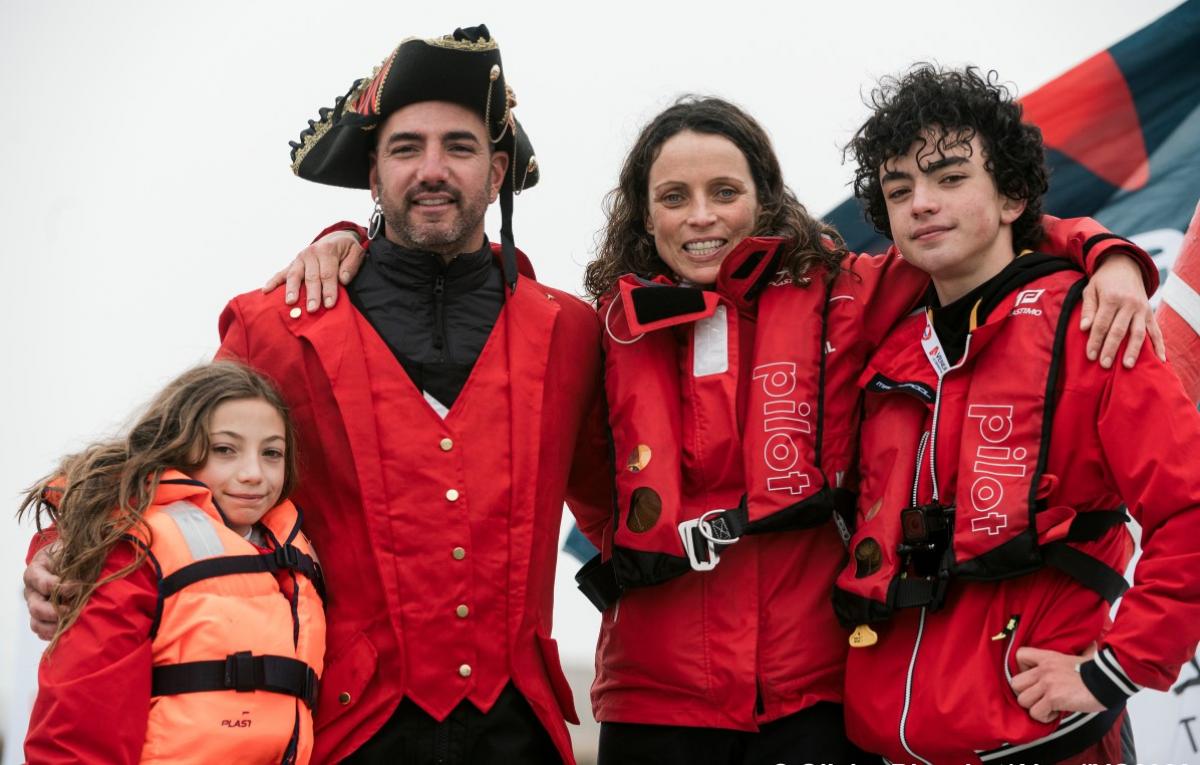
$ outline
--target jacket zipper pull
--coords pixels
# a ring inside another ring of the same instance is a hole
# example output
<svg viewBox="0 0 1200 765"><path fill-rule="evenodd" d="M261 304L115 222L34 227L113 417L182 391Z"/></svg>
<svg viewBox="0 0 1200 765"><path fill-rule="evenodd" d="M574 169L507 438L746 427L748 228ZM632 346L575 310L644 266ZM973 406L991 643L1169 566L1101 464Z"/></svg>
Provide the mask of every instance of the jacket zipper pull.
<svg viewBox="0 0 1200 765"><path fill-rule="evenodd" d="M1009 619L1002 631L991 637L991 641L997 641L1004 640L1010 637L1016 629L1017 623L1016 617L1014 616Z"/></svg>
<svg viewBox="0 0 1200 765"><path fill-rule="evenodd" d="M868 624L860 624L854 631L849 639L849 645L854 648L865 648L875 645L878 641L878 635Z"/></svg>
<svg viewBox="0 0 1200 765"><path fill-rule="evenodd" d="M443 275L439 274L435 278L433 290L435 304L434 309L434 328L433 347L439 351L439 360L443 360L445 341L445 326L444 313L445 309L444 298L444 288L445 280Z"/></svg>

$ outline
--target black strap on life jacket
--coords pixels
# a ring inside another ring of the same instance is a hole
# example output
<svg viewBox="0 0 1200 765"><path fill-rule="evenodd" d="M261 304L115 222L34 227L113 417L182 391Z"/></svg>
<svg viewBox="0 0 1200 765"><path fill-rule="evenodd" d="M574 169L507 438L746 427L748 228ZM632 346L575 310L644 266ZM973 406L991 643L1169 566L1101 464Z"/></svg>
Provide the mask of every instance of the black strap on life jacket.
<svg viewBox="0 0 1200 765"><path fill-rule="evenodd" d="M949 581L948 577L930 577L926 578L908 577L894 581L893 587L892 608L897 609L919 607L930 607L933 611L940 607L943 602Z"/></svg>
<svg viewBox="0 0 1200 765"><path fill-rule="evenodd" d="M1122 573L1069 544L1097 540L1110 530L1129 521L1124 507L1111 510L1083 512L1076 515L1064 539L1039 546L1043 564L1055 568L1104 598L1111 606L1129 587ZM894 581L888 597L892 608L930 607L934 611L942 605L952 573L952 551L946 550L938 576L901 578Z"/></svg>
<svg viewBox="0 0 1200 765"><path fill-rule="evenodd" d="M596 554L579 569L575 576L575 580L579 589L599 611L603 612L616 603L623 593L623 588L617 580L615 573L615 568L611 561L601 561L601 554Z"/></svg>
<svg viewBox="0 0 1200 765"><path fill-rule="evenodd" d="M1054 567L1102 597L1111 605L1126 592L1129 586L1122 573L1082 551L1069 545L1070 542L1085 542L1098 540L1111 529L1130 521L1123 506L1113 510L1084 512L1076 515L1065 539L1041 546L1043 560L1048 565Z"/></svg>
<svg viewBox="0 0 1200 765"><path fill-rule="evenodd" d="M270 655L254 656L249 650L228 655L224 660L197 661L155 666L152 671L152 696L158 696L211 691L234 690L238 692L265 691L293 696L301 700L312 710L316 702L319 683L317 673L306 663L293 658Z"/></svg>
<svg viewBox="0 0 1200 765"><path fill-rule="evenodd" d="M619 600L625 589L618 580L612 560L603 561L598 553L581 567L575 575L576 586L600 612L605 611ZM838 488L833 490L823 489L815 498L820 502L832 505L832 512L827 508L819 508L820 517L814 517L814 521L782 528L800 529L811 528L824 522L832 514L837 524L839 534L847 545L854 525L855 494L847 489ZM731 524L727 529L736 538L745 530L746 508L744 498L739 510L726 512L716 517L725 519L742 518L742 525ZM696 542L696 549L702 552L706 549L702 538Z"/></svg>
<svg viewBox="0 0 1200 765"><path fill-rule="evenodd" d="M204 579L229 575L257 573L273 573L283 570L292 570L307 576L324 600L323 579L319 564L311 557L290 544L284 544L269 552L257 555L222 556L200 560L183 567L163 579L160 588L162 597L168 597L188 586Z"/></svg>
<svg viewBox="0 0 1200 765"><path fill-rule="evenodd" d="M322 573L319 564L312 558L291 544L283 544L272 551L257 555L221 556L193 562L164 577L160 576L156 612L150 633L151 639L157 635L165 599L177 593L188 586L205 579L236 574L273 573L283 570L292 570L307 576L323 601L325 597Z"/></svg>

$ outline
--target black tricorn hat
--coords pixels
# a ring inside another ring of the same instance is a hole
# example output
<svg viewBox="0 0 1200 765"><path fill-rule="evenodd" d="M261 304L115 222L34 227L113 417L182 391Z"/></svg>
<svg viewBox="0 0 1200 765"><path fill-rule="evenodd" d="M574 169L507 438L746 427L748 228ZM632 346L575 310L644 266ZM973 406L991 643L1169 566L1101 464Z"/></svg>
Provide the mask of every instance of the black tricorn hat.
<svg viewBox="0 0 1200 765"><path fill-rule="evenodd" d="M376 130L395 111L415 102L444 101L458 104L480 115L497 150L509 153L510 163L500 194L505 273L510 284L515 284L516 272L511 229L512 195L537 184L539 169L529 138L512 112L517 100L505 79L499 48L485 25L456 29L452 35L427 39L410 38L402 41L369 78L357 79L345 96L337 97L332 108L320 108L317 120L310 120L298 142L291 142L292 171L301 178L330 185L369 189L370 155L377 142Z"/></svg>
<svg viewBox="0 0 1200 765"><path fill-rule="evenodd" d="M484 25L455 30L452 35L427 39L410 38L403 41L370 77L356 80L346 95L336 99L333 108L320 108L318 117L301 133L299 142L291 142L292 170L301 178L330 185L368 189L369 157L377 139L375 131L394 111L410 104L426 101L446 101L458 104L480 115L496 148L510 154L510 172L506 181L517 193L536 184L539 172L530 140L511 112L516 100L504 77L499 47Z"/></svg>

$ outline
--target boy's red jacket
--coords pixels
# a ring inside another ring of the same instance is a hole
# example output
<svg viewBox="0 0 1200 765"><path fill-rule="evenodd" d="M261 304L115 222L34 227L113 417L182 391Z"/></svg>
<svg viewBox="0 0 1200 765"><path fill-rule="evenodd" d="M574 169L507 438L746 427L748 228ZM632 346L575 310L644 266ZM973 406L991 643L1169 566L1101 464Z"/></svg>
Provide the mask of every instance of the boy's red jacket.
<svg viewBox="0 0 1200 765"><path fill-rule="evenodd" d="M1194 651L1200 630L1200 482L1194 454L1200 439L1200 417L1172 373L1144 347L1135 369L1103 369L1085 358L1086 335L1078 330L1078 306L1068 318L1044 470L1037 486L1037 530L1043 545L1064 532L1073 518L1126 505L1142 529L1143 557L1110 629L1107 603L1096 593L1054 567L994 582L951 578L942 610L898 607L888 620L873 625L878 643L849 651L846 688L847 729L857 744L897 762L987 762L1039 755L1016 746L1078 735L1094 741L1103 730L1081 731L1090 722L1085 715L1066 716L1052 724L1037 723L1019 703L1008 682L1018 671L1015 650L1026 645L1079 656L1095 641L1101 650L1095 662L1084 664L1083 674L1101 674L1120 690L1114 709L1141 685L1165 690ZM964 362L946 374L940 384L922 345L926 316L912 316L894 330L870 362L860 380L868 389L862 436L860 522L851 550L880 528L879 517L934 499L929 462L934 460L940 504L956 506L956 534L996 500L994 476L1022 476L1022 462L1038 444L1001 442L1006 423L1020 425L1041 415L1018 407L992 424L995 441L960 454L966 431L984 428L980 388L993 392L992 409L1020 401L1019 395L1003 396L1046 380L1047 356L1028 343L1017 352L1002 342L1022 322L1043 321L1041 311L1077 279L1077 274L1060 273L1023 285L1005 297L973 336L994 338L970 344ZM1126 565L1134 546L1125 526L1115 526L1095 540L1070 545L1119 571ZM868 556L856 556L839 576L839 586L853 590L872 576ZM901 539L879 538L885 561ZM936 437L921 440L934 426L934 401L938 401ZM982 524L980 540L1003 528ZM1003 500L1028 505L1030 494Z"/></svg>

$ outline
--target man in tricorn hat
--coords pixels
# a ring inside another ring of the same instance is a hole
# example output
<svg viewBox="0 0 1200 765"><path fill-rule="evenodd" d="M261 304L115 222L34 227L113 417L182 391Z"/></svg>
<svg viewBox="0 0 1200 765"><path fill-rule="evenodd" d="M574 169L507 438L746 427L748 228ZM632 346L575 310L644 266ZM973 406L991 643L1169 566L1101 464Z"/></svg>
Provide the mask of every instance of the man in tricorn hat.
<svg viewBox="0 0 1200 765"><path fill-rule="evenodd" d="M365 266L336 308L311 315L285 307L276 297L247 294L231 302L221 319L222 354L243 358L278 381L294 410L307 466L297 500L324 565L329 589L329 652L318 709L315 761L388 762L529 762L572 761L564 719L577 720L550 633L556 545L564 494L575 505L601 506L608 499L596 422L598 323L592 310L578 299L534 282L512 242L512 195L535 184L539 174L528 139L514 117L498 46L482 25L439 38L403 41L370 80L362 80L306 130L293 150L293 169L300 177L334 185L369 188L375 203ZM484 211L499 195L503 221L499 254L484 237ZM577 445L596 448L581 457L570 488L567 482Z"/></svg>
<svg viewBox="0 0 1200 765"><path fill-rule="evenodd" d="M574 763L564 719L578 722L550 633L557 542L564 499L589 518L610 519L599 397L599 326L594 311L581 300L537 283L512 240L512 196L539 180L530 144L516 119L497 44L481 25L438 38L404 40L369 79L360 80L293 143L293 170L308 181L369 189L375 204L366 259L343 299L330 309L306 313L256 291L231 300L220 319L221 356L240 359L274 379L293 410L302 464L300 488L294 496L323 567L327 589L328 651L316 708L313 762ZM484 211L499 196L503 212L502 245L494 248L484 236Z"/></svg>

